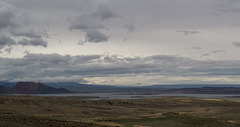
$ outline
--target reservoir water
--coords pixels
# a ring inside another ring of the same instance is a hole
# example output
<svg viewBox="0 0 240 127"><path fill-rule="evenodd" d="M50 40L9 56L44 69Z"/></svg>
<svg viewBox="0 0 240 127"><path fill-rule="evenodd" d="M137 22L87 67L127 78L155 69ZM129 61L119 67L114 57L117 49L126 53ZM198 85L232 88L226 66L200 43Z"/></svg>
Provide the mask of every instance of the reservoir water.
<svg viewBox="0 0 240 127"><path fill-rule="evenodd" d="M190 97L207 98L229 98L240 99L240 94L236 95L237 94L230 94L232 95L226 94L163 94L145 95L138 95L132 94L114 93L78 93L74 94L32 94L29 96L47 96L64 97L87 97L89 101L90 100L94 100L113 99L152 99L156 98L173 97Z"/></svg>

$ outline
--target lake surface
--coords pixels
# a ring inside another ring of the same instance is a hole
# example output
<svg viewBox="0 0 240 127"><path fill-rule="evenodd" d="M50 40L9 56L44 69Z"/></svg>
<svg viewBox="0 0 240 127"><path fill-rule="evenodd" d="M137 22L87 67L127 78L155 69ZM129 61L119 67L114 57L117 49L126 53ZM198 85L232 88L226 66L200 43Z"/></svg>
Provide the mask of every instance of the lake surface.
<svg viewBox="0 0 240 127"><path fill-rule="evenodd" d="M29 96L47 96L64 97L89 97L88 100L101 100L105 99L109 100L114 99L150 99L157 98L172 97L176 96L178 97L182 97L182 96L186 97L190 97L207 98L232 98L234 96L240 96L240 94L236 95L237 94L228 95L230 94L163 94L145 95L139 95L131 94L113 93L79 93L75 94L32 94ZM236 99L240 99L240 98L234 98Z"/></svg>

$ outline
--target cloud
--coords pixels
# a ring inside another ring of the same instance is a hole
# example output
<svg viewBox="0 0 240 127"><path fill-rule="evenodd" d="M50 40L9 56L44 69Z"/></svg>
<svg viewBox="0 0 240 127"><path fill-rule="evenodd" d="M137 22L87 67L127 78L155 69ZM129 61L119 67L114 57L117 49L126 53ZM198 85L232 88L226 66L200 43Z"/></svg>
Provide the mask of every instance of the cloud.
<svg viewBox="0 0 240 127"><path fill-rule="evenodd" d="M240 47L240 42L232 42L232 44L236 47Z"/></svg>
<svg viewBox="0 0 240 127"><path fill-rule="evenodd" d="M47 42L42 39L43 38L31 39L30 40L23 38L25 39L23 39L19 41L18 42L19 45L28 46L38 46L47 47Z"/></svg>
<svg viewBox="0 0 240 127"><path fill-rule="evenodd" d="M177 30L177 32L184 33L185 36L197 34L202 33L198 31L182 30Z"/></svg>
<svg viewBox="0 0 240 127"><path fill-rule="evenodd" d="M1 2L0 0L0 18L1 16L0 21L0 29L4 29L10 27L14 27L18 26L14 21L15 16L12 6L4 2Z"/></svg>
<svg viewBox="0 0 240 127"><path fill-rule="evenodd" d="M12 80L16 79L27 80L33 80L40 79L44 81L44 79L48 79L52 81L56 80L55 82L62 79L67 79L67 77L81 77L82 79L86 78L103 77L109 77L121 75L138 75L153 76L160 75L168 77L169 76L196 77L209 77L213 76L217 77L222 76L228 76L228 77L240 75L240 61L233 61L196 60L192 59L183 57L179 57L168 55L157 55L145 57L126 57L115 55L80 55L76 56L53 54L28 54L22 58L0 58L0 80Z"/></svg>
<svg viewBox="0 0 240 127"><path fill-rule="evenodd" d="M12 47L8 47L10 48L6 48L5 51L6 52L9 54L11 54L12 50Z"/></svg>
<svg viewBox="0 0 240 127"><path fill-rule="evenodd" d="M109 37L108 37L104 34L97 30L88 30L86 31L85 42L92 42L96 43L100 42L104 42L108 41Z"/></svg>
<svg viewBox="0 0 240 127"><path fill-rule="evenodd" d="M91 14L89 14L95 18L102 20L106 20L112 18L118 17L117 14L115 14L112 10L109 5L101 3L97 6L99 7Z"/></svg>
<svg viewBox="0 0 240 127"><path fill-rule="evenodd" d="M210 53L225 53L227 51L223 50L215 50Z"/></svg>
<svg viewBox="0 0 240 127"><path fill-rule="evenodd" d="M106 21L112 19L110 18L114 18L118 17L117 14L114 13L110 7L110 6L105 3L98 3L97 7L93 12L88 14L84 14L79 16L73 20L71 20L71 24L69 28L71 30L82 30L85 34L86 32L85 38L85 42L92 42L96 43L109 41L108 40L109 38L110 37L101 32L102 29L105 29L105 25L106 25L108 21ZM82 42L78 44L81 44L82 46Z"/></svg>
<svg viewBox="0 0 240 127"><path fill-rule="evenodd" d="M18 43L18 45L29 46L38 46L47 47L47 43L43 38L43 36L47 36L48 38L48 34L46 33L40 34L42 33L36 33L34 30L30 29L16 29L11 31L12 35L18 37L22 37L22 39L18 41L17 45Z"/></svg>
<svg viewBox="0 0 240 127"><path fill-rule="evenodd" d="M42 36L41 35L36 33L36 32L31 29L32 30L19 29L21 30L15 29L11 31L12 35L17 36L21 36L31 38L41 38Z"/></svg>
<svg viewBox="0 0 240 127"><path fill-rule="evenodd" d="M94 11L90 13L86 14L83 14L79 16L72 20L69 21L71 21L71 25L70 25L69 29L74 30L81 29L79 30L96 29L101 29L105 28L105 24L108 22L106 20L117 17L117 13L116 15L109 6L109 5L101 3L102 4L98 4Z"/></svg>
<svg viewBox="0 0 240 127"><path fill-rule="evenodd" d="M82 30L93 29L100 29L104 28L103 22L102 24L101 21L99 21L95 19L89 15L82 15L84 16L80 16L73 20L70 27L69 28L69 29L74 30L78 30L78 29Z"/></svg>
<svg viewBox="0 0 240 127"><path fill-rule="evenodd" d="M27 55L30 54L30 51L26 50L23 52L23 53Z"/></svg>
<svg viewBox="0 0 240 127"><path fill-rule="evenodd" d="M206 53L200 55L204 56L210 56L210 54Z"/></svg>
<svg viewBox="0 0 240 127"><path fill-rule="evenodd" d="M29 46L40 46L47 47L47 41L44 40L44 37L46 37L49 35L47 33L40 30L37 30L40 32L35 32L34 28L31 28L29 24L25 21L29 19L25 17L21 14L17 12L13 6L9 4L4 2L0 2L0 48L1 49L6 46L8 46L10 50L6 50L4 51L10 53L12 50L12 46L20 45Z"/></svg>
<svg viewBox="0 0 240 127"><path fill-rule="evenodd" d="M0 49L1 49L5 46L9 46L17 44L16 43L13 39L9 37L4 35L0 35Z"/></svg>
<svg viewBox="0 0 240 127"><path fill-rule="evenodd" d="M197 50L201 50L203 48L199 47L192 47L192 49Z"/></svg>
<svg viewBox="0 0 240 127"><path fill-rule="evenodd" d="M136 29L135 25L131 24L132 25L126 25L126 29L127 28L129 32L134 32Z"/></svg>
<svg viewBox="0 0 240 127"><path fill-rule="evenodd" d="M217 8L217 9L222 11L223 12L232 12L236 13L240 12L240 1L238 0L226 0L228 1L224 0L219 0L218 3L213 7Z"/></svg>

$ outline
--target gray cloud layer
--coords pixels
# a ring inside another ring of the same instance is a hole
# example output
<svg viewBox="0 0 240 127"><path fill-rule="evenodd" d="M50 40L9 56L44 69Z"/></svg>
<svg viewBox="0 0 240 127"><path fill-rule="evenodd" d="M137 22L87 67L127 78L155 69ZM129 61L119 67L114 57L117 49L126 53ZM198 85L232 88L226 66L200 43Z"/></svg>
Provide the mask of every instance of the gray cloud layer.
<svg viewBox="0 0 240 127"><path fill-rule="evenodd" d="M88 14L79 16L73 20L69 29L74 30L81 30L86 33L85 38L85 42L92 42L96 43L100 42L104 42L108 41L109 37L99 30L103 30L105 27L106 22L107 24L107 20L118 17L117 14L114 13L110 7L110 6L104 3L99 3L93 12Z"/></svg>
<svg viewBox="0 0 240 127"><path fill-rule="evenodd" d="M109 6L105 4L99 4L98 7L90 16L92 15L92 16L101 20L105 20L113 18L118 17L117 14L114 13L110 7L111 6Z"/></svg>
<svg viewBox="0 0 240 127"><path fill-rule="evenodd" d="M16 12L12 6L4 2L0 2L0 45L0 49L1 49L6 46L10 47L11 46L17 45L30 46L41 46L45 47L47 46L47 42L44 40L44 36L48 34L47 33L41 34L43 33L37 32L32 28L30 28L21 14L16 14L19 12Z"/></svg>
<svg viewBox="0 0 240 127"><path fill-rule="evenodd" d="M224 0L219 0L219 2L220 3L216 4L215 8L216 7L222 11L225 12L233 12L237 13L240 12L240 1L238 0L226 0L228 1Z"/></svg>
<svg viewBox="0 0 240 127"><path fill-rule="evenodd" d="M97 30L87 30L86 33L85 42L93 42L97 43L98 42L104 42L108 41L108 38L110 37L108 37L104 34Z"/></svg>
<svg viewBox="0 0 240 127"><path fill-rule="evenodd" d="M0 18L1 16L0 21L0 29L2 29L10 27L15 27L16 25L16 23L14 21L15 14L14 14L10 5L4 5L1 1L0 3Z"/></svg>
<svg viewBox="0 0 240 127"><path fill-rule="evenodd" d="M184 33L185 36L197 34L202 33L198 31L182 30L177 30L177 32Z"/></svg>
<svg viewBox="0 0 240 127"><path fill-rule="evenodd" d="M5 46L7 45L10 46L16 44L16 43L12 38L2 35L0 37L0 49Z"/></svg>
<svg viewBox="0 0 240 127"><path fill-rule="evenodd" d="M232 42L235 47L240 47L240 42Z"/></svg>
<svg viewBox="0 0 240 127"><path fill-rule="evenodd" d="M16 79L45 79L49 78L59 80L73 77L82 80L86 77L109 76L122 74L127 75L135 74L138 75L163 75L167 77L176 76L195 76L200 78L202 76L222 76L229 77L239 76L239 61L234 61L230 59L239 59L239 51L240 43L230 41L233 40L238 40L238 36L240 23L239 13L240 2L236 0L140 0L46 0L1 0L0 5L0 48L1 56L15 58L0 58L0 80ZM147 57L124 57L116 55L95 55L63 56L58 54L88 54L103 53L108 52L112 54L123 54L127 56L136 55L151 55ZM197 59L220 59L223 61L198 60L182 57L158 55L150 56L153 54L179 54L179 56L186 56ZM73 44L79 41L79 44L89 43L112 42L111 44L87 44L80 47ZM16 58L24 55L24 50L27 55L22 58ZM38 47L47 47L43 50L39 49ZM35 52L43 54L30 54ZM178 36L182 34L188 37ZM46 53L57 53L55 54L45 54Z"/></svg>
<svg viewBox="0 0 240 127"><path fill-rule="evenodd" d="M126 74L140 74L153 75L176 76L194 76L198 77L205 76L233 76L240 75L240 61L214 61L204 60L206 61L195 60L188 58L172 56L160 55L151 56L147 57L123 57L115 55L90 55L72 56L68 55L64 56L56 54L29 54L22 58L0 58L0 80L11 80L16 79L20 80L33 79L47 79L47 77L55 78L57 81L59 77L66 77L79 76L83 78L86 77L111 77L111 75Z"/></svg>

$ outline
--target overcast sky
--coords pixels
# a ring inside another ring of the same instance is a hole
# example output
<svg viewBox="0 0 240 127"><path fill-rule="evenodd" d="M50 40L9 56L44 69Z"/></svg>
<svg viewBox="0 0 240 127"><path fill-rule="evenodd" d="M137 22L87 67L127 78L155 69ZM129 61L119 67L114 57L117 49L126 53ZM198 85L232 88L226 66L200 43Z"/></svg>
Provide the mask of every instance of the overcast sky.
<svg viewBox="0 0 240 127"><path fill-rule="evenodd" d="M76 82L90 84L115 85L143 85L166 84L221 84L225 83L234 84L240 84L240 0L0 0L0 81L28 81L51 82Z"/></svg>

